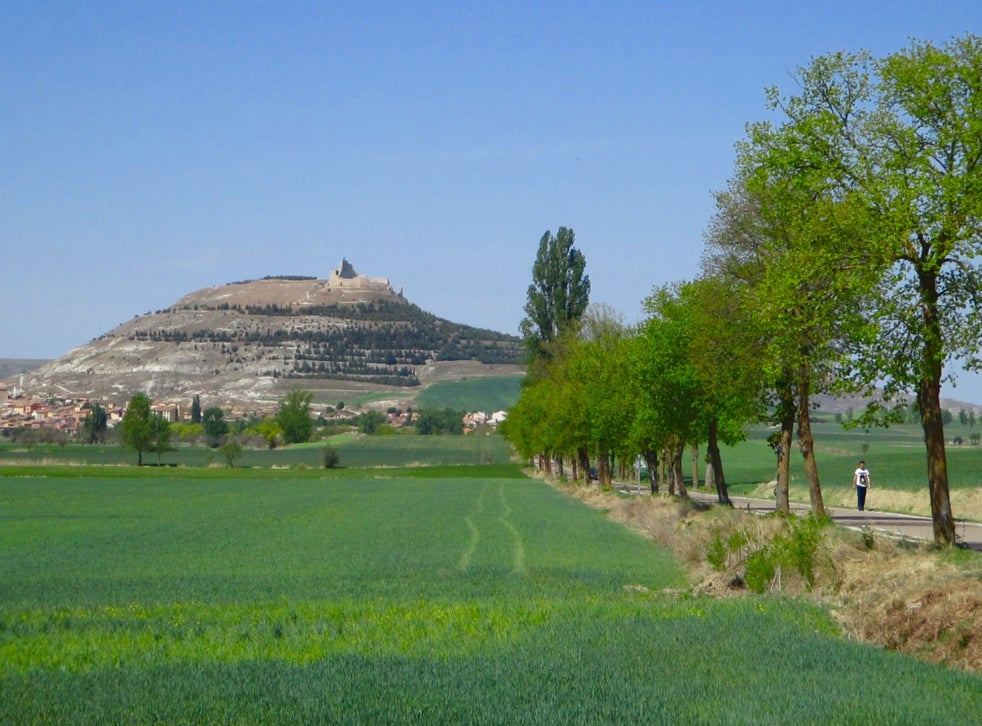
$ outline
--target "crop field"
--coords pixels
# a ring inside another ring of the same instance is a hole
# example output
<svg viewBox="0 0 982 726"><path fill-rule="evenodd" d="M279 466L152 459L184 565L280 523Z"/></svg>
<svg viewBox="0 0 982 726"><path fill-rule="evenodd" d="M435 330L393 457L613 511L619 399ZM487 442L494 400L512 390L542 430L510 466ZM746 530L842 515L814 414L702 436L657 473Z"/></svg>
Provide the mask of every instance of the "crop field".
<svg viewBox="0 0 982 726"><path fill-rule="evenodd" d="M323 448L327 443L339 453L341 467L393 467L420 465L471 465L493 463L507 463L509 459L508 445L502 437L493 435L439 436L398 435L369 437L341 434L321 442L283 447L271 450L245 448L235 467L287 468L306 467L321 468ZM117 445L38 445L16 448L9 444L0 444L0 466L5 464L136 465L136 454ZM163 454L159 459L163 464L192 467L221 466L223 461L219 453L202 445L189 446L181 445L174 451ZM158 462L155 454L144 454L144 463L151 464Z"/></svg>
<svg viewBox="0 0 982 726"><path fill-rule="evenodd" d="M491 412L511 408L518 400L524 375L479 378L463 381L447 381L432 383L420 392L415 401L418 408L441 408L448 407L458 410Z"/></svg>
<svg viewBox="0 0 982 726"><path fill-rule="evenodd" d="M913 425L896 426L887 429L847 430L834 423L814 424L816 459L818 463L823 489L851 489L852 474L861 459L865 459L872 472L874 486L905 491L927 490L926 455L920 427ZM776 458L766 441L771 429L755 428L750 430L747 440L733 447L722 447L723 463L727 481L736 486L736 491L775 478ZM982 487L982 446L974 446L967 442L972 429L957 425L945 427L948 440L960 435L966 443L959 445L949 444L946 449L951 490ZM807 501L807 488L802 461L795 440L791 458L792 497Z"/></svg>
<svg viewBox="0 0 982 726"><path fill-rule="evenodd" d="M0 469L0 723L625 723L972 723L982 711L982 679L843 640L826 612L801 602L763 598L716 600L685 595L683 574L668 553L510 465L329 471L102 467L7 466Z"/></svg>

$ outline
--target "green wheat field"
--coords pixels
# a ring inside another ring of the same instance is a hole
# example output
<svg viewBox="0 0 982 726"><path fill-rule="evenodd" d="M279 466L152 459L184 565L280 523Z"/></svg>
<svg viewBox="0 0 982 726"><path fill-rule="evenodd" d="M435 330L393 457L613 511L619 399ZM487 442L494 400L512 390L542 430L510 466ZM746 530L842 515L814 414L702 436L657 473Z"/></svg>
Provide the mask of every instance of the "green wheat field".
<svg viewBox="0 0 982 726"><path fill-rule="evenodd" d="M516 464L427 466L425 451L375 456L412 460L413 466L375 469L234 469L11 465L0 467L0 723L35 723L278 723L977 723L982 712L982 679L842 639L827 612L806 603L765 597L724 601L686 596L684 576L667 552L538 481L526 478ZM440 450L447 437L433 438L415 445Z"/></svg>

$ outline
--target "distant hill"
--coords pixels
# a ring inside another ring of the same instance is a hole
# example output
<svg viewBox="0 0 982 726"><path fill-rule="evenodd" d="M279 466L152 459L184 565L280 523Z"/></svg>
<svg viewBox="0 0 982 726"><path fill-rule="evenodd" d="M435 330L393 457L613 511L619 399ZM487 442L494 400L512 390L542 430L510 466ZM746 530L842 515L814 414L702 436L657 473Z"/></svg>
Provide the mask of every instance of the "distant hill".
<svg viewBox="0 0 982 726"><path fill-rule="evenodd" d="M198 394L206 405L261 406L279 400L286 389L296 386L315 392L315 398L353 397L367 390L413 391L432 374L446 378L449 364L460 361L471 376L519 374L523 345L518 337L452 322L424 311L392 288L387 279L360 276L346 260L325 279L297 276L271 277L208 288L185 295L169 308L135 318L23 376L25 389L35 394L121 400L141 390L156 400L188 400Z"/></svg>
<svg viewBox="0 0 982 726"><path fill-rule="evenodd" d="M15 383L18 376L37 369L51 361L48 359L30 359L10 358L4 359L0 358L0 380L10 379Z"/></svg>

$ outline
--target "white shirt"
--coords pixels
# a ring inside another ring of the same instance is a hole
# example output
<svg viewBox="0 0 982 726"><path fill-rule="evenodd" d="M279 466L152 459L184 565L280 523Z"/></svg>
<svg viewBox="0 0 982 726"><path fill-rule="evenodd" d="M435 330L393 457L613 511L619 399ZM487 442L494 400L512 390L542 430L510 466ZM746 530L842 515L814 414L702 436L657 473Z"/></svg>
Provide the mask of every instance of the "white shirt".
<svg viewBox="0 0 982 726"><path fill-rule="evenodd" d="M854 480L855 486L866 487L869 483L870 477L870 473L868 469L861 467L855 470L854 475Z"/></svg>

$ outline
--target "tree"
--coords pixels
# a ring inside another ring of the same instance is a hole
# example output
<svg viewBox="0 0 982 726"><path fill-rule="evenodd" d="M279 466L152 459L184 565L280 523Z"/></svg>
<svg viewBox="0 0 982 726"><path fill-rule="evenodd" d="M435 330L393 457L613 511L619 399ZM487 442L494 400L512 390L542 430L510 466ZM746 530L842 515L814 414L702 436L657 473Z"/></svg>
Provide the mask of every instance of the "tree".
<svg viewBox="0 0 982 726"><path fill-rule="evenodd" d="M340 455L338 451L327 443L322 450L322 463L324 468L329 469L337 468L340 463Z"/></svg>
<svg viewBox="0 0 982 726"><path fill-rule="evenodd" d="M462 418L464 413L448 407L441 409L422 409L417 412L414 426L417 434L422 435L451 434L461 434L463 430Z"/></svg>
<svg viewBox="0 0 982 726"><path fill-rule="evenodd" d="M108 421L108 417L104 409L97 402L91 408L83 422L82 427L82 438L85 443L91 444L104 441L107 433Z"/></svg>
<svg viewBox="0 0 982 726"><path fill-rule="evenodd" d="M591 305L582 319L578 339L569 349L566 376L576 388L576 410L556 405L567 416L562 428L566 431L564 450L585 447L595 455L599 484L606 487L611 485L614 458L633 462L637 452L631 448L630 432L633 419L633 400L637 394L629 367L628 350L629 332L618 313L607 305ZM564 386L561 395L569 395L569 388Z"/></svg>
<svg viewBox="0 0 982 726"><path fill-rule="evenodd" d="M563 329L579 319L585 311L589 302L590 282L585 272L586 261L582 253L574 247L575 235L571 229L560 227L554 237L549 230L542 236L532 271L533 281L527 292L527 300L524 310L527 317L522 320L520 328L531 360L546 355L547 345L558 338Z"/></svg>
<svg viewBox="0 0 982 726"><path fill-rule="evenodd" d="M151 400L143 393L133 394L120 425L120 440L123 445L136 451L138 455L138 466L142 466L142 455L144 451L148 451L153 444L155 432L151 407Z"/></svg>
<svg viewBox="0 0 982 726"><path fill-rule="evenodd" d="M743 288L718 275L705 275L682 286L679 292L681 307L690 328L685 353L694 370L704 407L700 413L714 485L720 503L730 504L719 443L733 445L745 438L744 424L763 418L763 376L760 363L760 333Z"/></svg>
<svg viewBox="0 0 982 726"><path fill-rule="evenodd" d="M200 401L200 397L196 394L193 398L191 408L191 424L198 424L202 423L202 410Z"/></svg>
<svg viewBox="0 0 982 726"><path fill-rule="evenodd" d="M170 422L158 413L152 413L150 419L150 443L146 450L157 454L157 463L160 464L161 455L169 451L173 451L174 447L170 445L171 433Z"/></svg>
<svg viewBox="0 0 982 726"><path fill-rule="evenodd" d="M222 443L224 438L228 432L228 424L224 418L224 411L219 407L210 407L205 409L202 415L202 425L205 436L209 446L213 448L218 448Z"/></svg>
<svg viewBox="0 0 982 726"><path fill-rule="evenodd" d="M870 388L881 382L883 402L911 390L915 391L925 443L935 542L945 546L955 544L955 525L951 511L940 392L946 365L960 358L973 367L982 366L982 291L976 259L982 251L982 80L982 37L967 35L941 46L914 41L904 50L876 61L867 53L838 53L817 58L797 73L798 95L782 99L776 90L770 91L771 104L786 116L785 149L806 153L817 174L824 178L832 196L860 199L875 223L866 230L865 241L879 259L879 282L869 290L881 328L877 341L855 353L852 380Z"/></svg>
<svg viewBox="0 0 982 726"><path fill-rule="evenodd" d="M272 418L267 418L259 422L256 426L256 430L266 443L269 449L275 448L278 439L283 436L283 430L278 421Z"/></svg>
<svg viewBox="0 0 982 726"><path fill-rule="evenodd" d="M313 429L313 421L310 416L310 405L313 397L311 393L299 388L293 388L288 392L287 396L280 404L276 420L279 424L283 432L283 439L288 444L305 442L309 440Z"/></svg>
<svg viewBox="0 0 982 726"><path fill-rule="evenodd" d="M378 433L380 428L387 423L387 418L381 412L374 410L369 410L362 414L357 419L358 428L360 432L369 435Z"/></svg>
<svg viewBox="0 0 982 726"><path fill-rule="evenodd" d="M236 460L242 457L243 450L242 446L235 438L230 438L218 448L218 451L229 468L234 468Z"/></svg>

